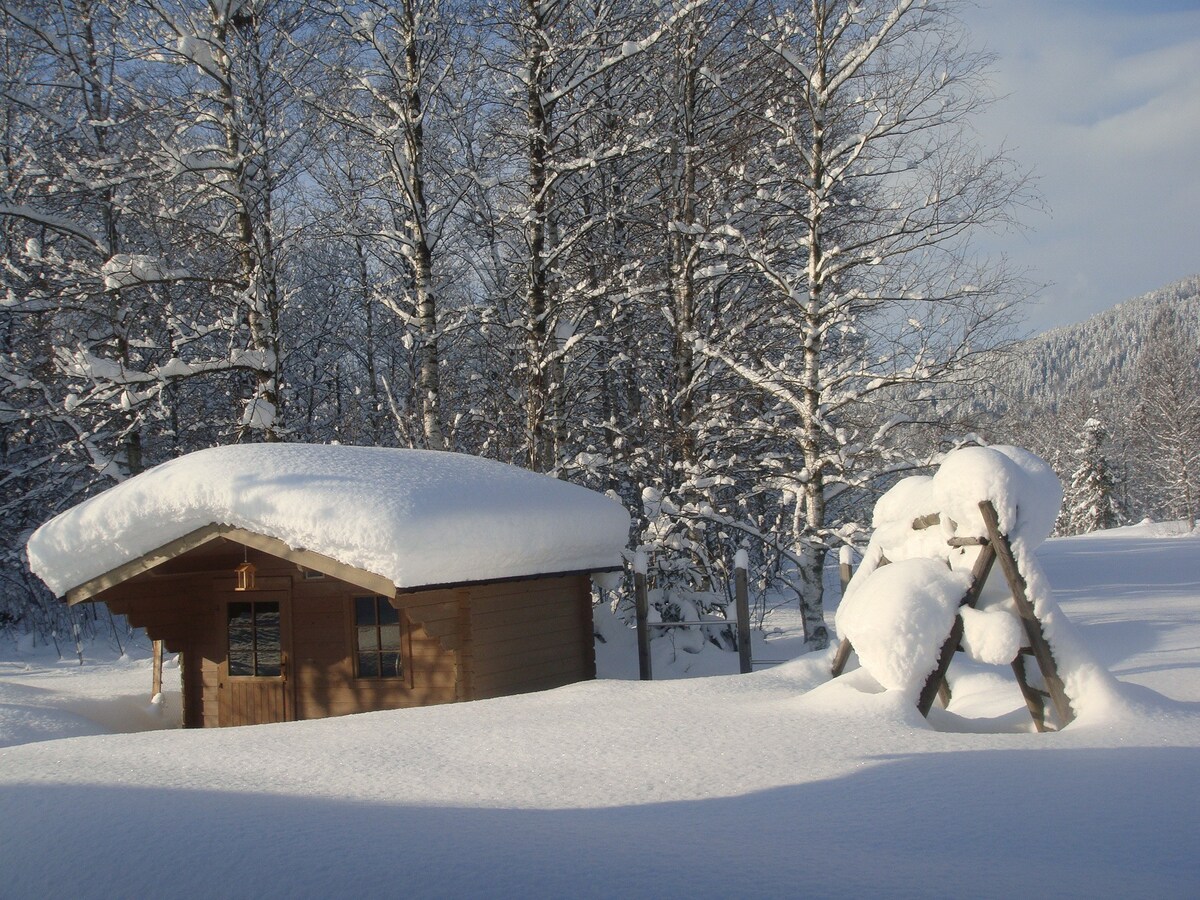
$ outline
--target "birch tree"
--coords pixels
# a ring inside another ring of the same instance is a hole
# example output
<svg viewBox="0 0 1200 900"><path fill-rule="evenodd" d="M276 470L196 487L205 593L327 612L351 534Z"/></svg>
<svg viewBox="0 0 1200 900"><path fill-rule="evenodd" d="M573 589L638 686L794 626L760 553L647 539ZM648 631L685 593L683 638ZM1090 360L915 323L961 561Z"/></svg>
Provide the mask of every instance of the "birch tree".
<svg viewBox="0 0 1200 900"><path fill-rule="evenodd" d="M526 466L548 472L557 466L566 434L564 365L572 348L582 345L586 336L570 313L569 288L576 283L566 277L589 235L609 214L600 203L589 207L578 193L586 173L629 155L634 148L619 138L599 147L580 140L580 129L594 110L600 85L611 96L636 82L636 62L661 39L670 24L703 5L699 0L681 4L660 19L654 4L567 0L508 0L493 7L488 23L496 40L491 50L491 65L507 79L507 116L497 137L520 149L520 192L512 191L504 205L511 211L508 258L521 266L522 385L524 402Z"/></svg>
<svg viewBox="0 0 1200 900"><path fill-rule="evenodd" d="M283 274L287 240L299 223L289 218L293 211L284 198L298 177L309 133L304 126L300 96L312 74L323 33L306 7L277 0L209 0L205 4L142 0L150 16L145 27L153 30L164 81L159 100L166 112L159 159L164 175L179 187L182 204L170 214L190 231L191 246L178 246L188 260L184 268L206 283L219 308L213 317L224 323L231 343L225 360L209 359L201 364L205 371L234 370L249 373L252 382L238 421L239 433L270 441L284 436L284 339L281 320L288 295ZM244 331L244 344L235 336Z"/></svg>
<svg viewBox="0 0 1200 900"><path fill-rule="evenodd" d="M720 362L770 399L773 408L758 423L778 436L772 483L796 499L792 532L808 634L823 642L822 573L826 549L836 541L829 504L849 489L864 485L897 464L894 431L915 417L913 405L934 398L927 384L958 378L973 357L997 338L1015 285L1005 268L975 262L968 239L979 228L1009 225L1024 182L1003 154L983 152L974 145L967 123L981 108L986 57L969 49L949 3L932 5L909 0L811 0L801 6L780 6L756 38L777 66L761 118L772 134L748 163L746 201L727 224L722 244L757 281L770 300L750 310L727 309L730 333L721 341L696 338L699 351Z"/></svg>
<svg viewBox="0 0 1200 900"><path fill-rule="evenodd" d="M381 296L382 301L413 330L417 343L418 368L415 388L420 408L422 443L432 449L446 449L440 367L440 314L445 304L442 295L445 279L436 271L447 264L441 253L452 238L459 206L470 185L469 176L438 134L449 130L456 115L454 91L471 76L465 24L457 20L453 5L442 0L365 1L335 8L336 21L352 52L346 63L347 102L339 107L323 104L325 112L347 130L357 133L382 164L387 189L379 198L389 211L386 227L374 234L402 258L410 287L402 297Z"/></svg>
<svg viewBox="0 0 1200 900"><path fill-rule="evenodd" d="M8 97L23 107L33 130L8 146L7 169L11 179L0 210L11 222L20 221L29 236L13 265L36 274L37 287L23 292L22 312L41 317L54 350L56 366L68 378L75 377L80 356L94 361L93 371L118 372L142 362L146 348L158 335L162 320L132 277L138 255L131 254L144 232L146 166L143 122L130 86L119 73L129 69L132 60L122 34L125 2L66 1L46 7L9 2L1 6L10 38L22 41L32 54L23 70L14 72ZM78 420L88 417L85 442L95 468L119 478L141 470L144 412L117 388L90 395L60 390Z"/></svg>

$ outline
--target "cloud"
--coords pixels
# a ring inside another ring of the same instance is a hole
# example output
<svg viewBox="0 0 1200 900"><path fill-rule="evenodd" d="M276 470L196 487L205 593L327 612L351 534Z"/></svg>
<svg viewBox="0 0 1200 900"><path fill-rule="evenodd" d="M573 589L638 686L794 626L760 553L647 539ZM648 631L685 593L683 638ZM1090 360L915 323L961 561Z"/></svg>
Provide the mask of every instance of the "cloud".
<svg viewBox="0 0 1200 900"><path fill-rule="evenodd" d="M988 143L1008 143L1019 161L1034 170L1052 215L1030 219L1031 233L996 244L1039 281L1054 281L1029 319L1039 329L1084 318L1128 297L1200 270L1200 41L1200 10L1195 3L1162 2L1133 4L1098 0L1048 3L1031 0L991 0L966 19L976 40L999 54L993 84L1003 96L978 125Z"/></svg>

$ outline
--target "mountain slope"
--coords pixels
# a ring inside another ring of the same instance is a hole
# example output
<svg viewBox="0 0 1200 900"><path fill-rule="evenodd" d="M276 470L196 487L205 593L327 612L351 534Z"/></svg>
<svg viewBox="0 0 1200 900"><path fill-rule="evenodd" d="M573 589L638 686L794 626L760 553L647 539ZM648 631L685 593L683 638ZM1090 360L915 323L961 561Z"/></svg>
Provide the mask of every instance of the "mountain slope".
<svg viewBox="0 0 1200 900"><path fill-rule="evenodd" d="M1012 407L1054 409L1066 398L1077 392L1091 393L1131 383L1138 358L1148 346L1149 327L1155 311L1162 305L1171 304L1179 310L1185 326L1194 340L1200 340L1200 275L1196 275L1124 302L1081 323L1052 330L1025 340L997 369L992 385L983 398L984 404L997 411Z"/></svg>

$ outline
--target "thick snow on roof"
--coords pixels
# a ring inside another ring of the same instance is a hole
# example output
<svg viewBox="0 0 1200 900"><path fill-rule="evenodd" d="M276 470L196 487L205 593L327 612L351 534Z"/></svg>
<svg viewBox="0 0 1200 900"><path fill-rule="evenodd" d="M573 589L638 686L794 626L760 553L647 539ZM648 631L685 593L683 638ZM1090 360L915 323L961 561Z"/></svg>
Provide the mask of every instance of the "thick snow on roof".
<svg viewBox="0 0 1200 900"><path fill-rule="evenodd" d="M59 515L32 534L27 546L31 569L58 595L211 523L234 526L281 540L294 549L308 549L388 579L400 588L619 566L628 537L629 515L619 503L585 488L490 460L445 452L296 444L232 445L196 452L155 467Z"/></svg>

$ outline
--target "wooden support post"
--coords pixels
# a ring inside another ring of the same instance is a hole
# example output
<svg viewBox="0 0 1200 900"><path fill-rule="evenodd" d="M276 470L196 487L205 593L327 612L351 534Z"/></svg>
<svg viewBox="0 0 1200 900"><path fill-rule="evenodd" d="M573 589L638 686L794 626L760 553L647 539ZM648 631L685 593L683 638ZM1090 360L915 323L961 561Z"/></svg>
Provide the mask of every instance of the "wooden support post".
<svg viewBox="0 0 1200 900"><path fill-rule="evenodd" d="M153 644L152 698L162 692L163 652L163 641L154 639Z"/></svg>
<svg viewBox="0 0 1200 900"><path fill-rule="evenodd" d="M1041 670L1045 684L1062 726L1069 724L1075 718L1054 658L1034 609L1027 595L1027 585L1018 568L1008 537L1000 532L998 516L991 502L986 500L979 504L982 515L1002 570L1008 582L1034 656Z"/></svg>
<svg viewBox="0 0 1200 900"><path fill-rule="evenodd" d="M941 700L943 708L947 708L951 700L951 692L947 680L943 677L937 692L938 699Z"/></svg>
<svg viewBox="0 0 1200 900"><path fill-rule="evenodd" d="M740 674L746 674L752 672L751 639L750 632L748 590L748 574L740 550L734 571L735 579L735 594Z"/></svg>
<svg viewBox="0 0 1200 900"><path fill-rule="evenodd" d="M1024 699L1029 710L1037 732L1046 732L1045 717L1045 702L1040 692L1029 684L1025 666L1024 648L1012 662L1012 668Z"/></svg>
<svg viewBox="0 0 1200 900"><path fill-rule="evenodd" d="M945 684L946 675L954 654L961 643L963 632L962 618L956 615L949 635L942 646L936 666L927 679L918 700L918 709L922 715L927 717L935 699ZM959 605L973 607L977 604L984 585L990 573L997 556L992 544L988 543L981 548L973 567L970 587ZM948 702L948 686L946 686L946 702Z"/></svg>
<svg viewBox="0 0 1200 900"><path fill-rule="evenodd" d="M843 672L853 650L851 643L848 639L843 638L840 643L835 655L831 668L831 676L834 678L839 677Z"/></svg>
<svg viewBox="0 0 1200 900"><path fill-rule="evenodd" d="M839 644L831 668L831 676L835 678L840 676L844 670L850 655L854 651L849 639L843 638ZM841 592L841 599L845 598L847 588L852 576L852 569L849 550L849 546L843 546L839 552L839 572Z"/></svg>
<svg viewBox="0 0 1200 900"><path fill-rule="evenodd" d="M74 642L79 665L83 666L84 662L84 658L81 641L80 628L77 620L72 616L71 624Z"/></svg>
<svg viewBox="0 0 1200 900"><path fill-rule="evenodd" d="M852 576L852 565L851 552L849 546L843 546L839 552L839 574L841 593L841 597L844 598L846 593L847 588Z"/></svg>
<svg viewBox="0 0 1200 900"><path fill-rule="evenodd" d="M648 603L647 578L644 557L640 566L636 560L634 575L637 637L638 647L639 673L640 680L647 681L652 680L652 669L650 653L648 627Z"/></svg>

